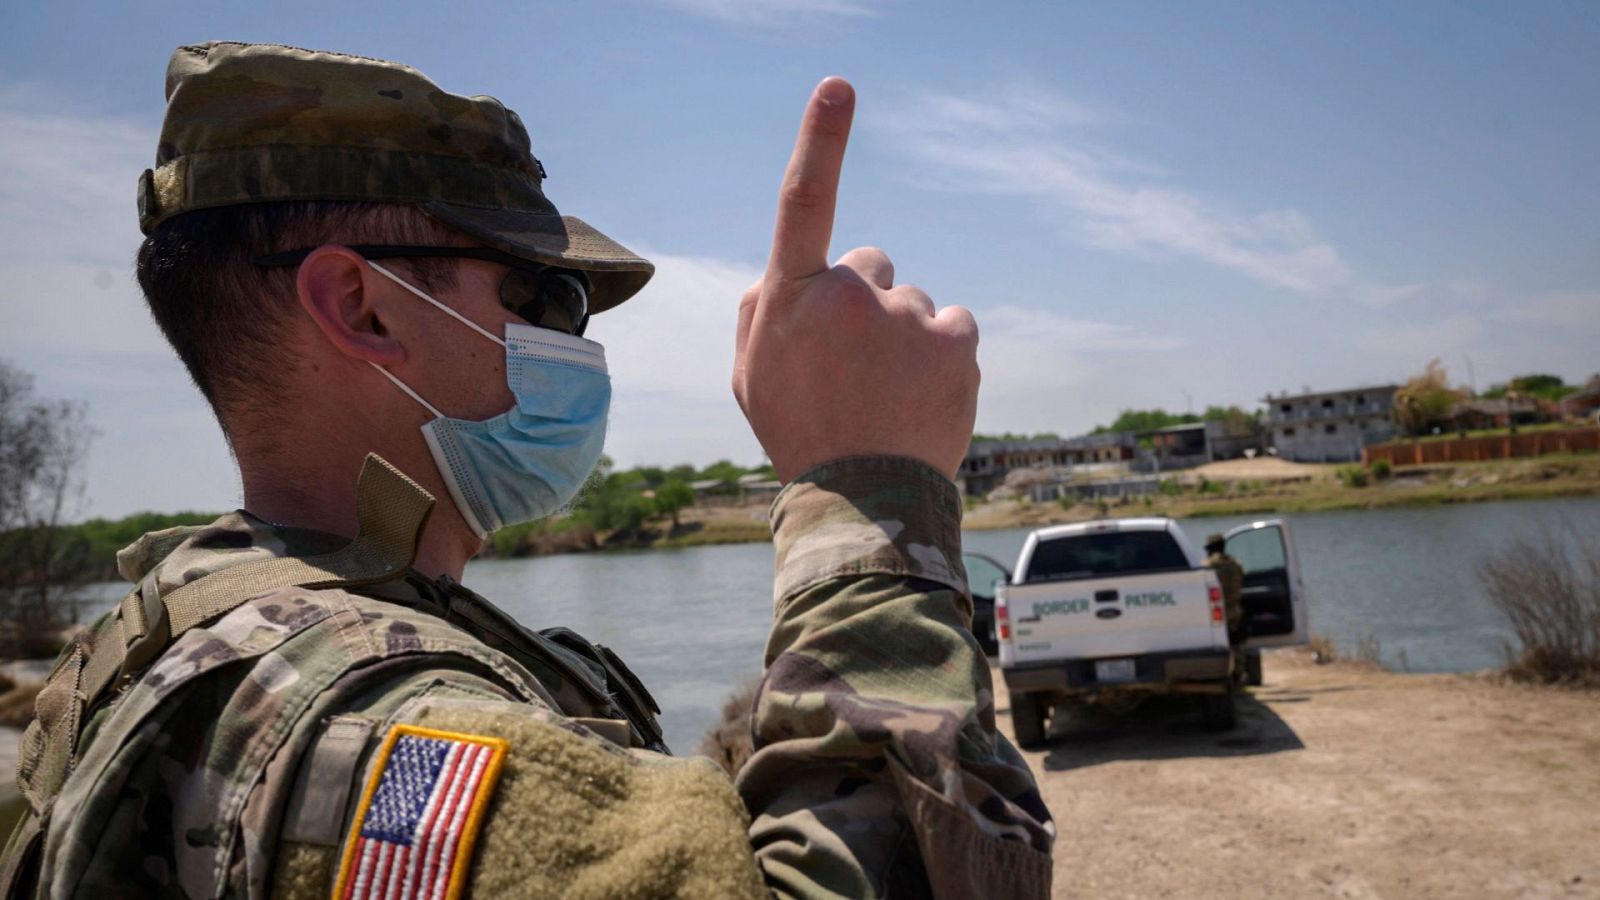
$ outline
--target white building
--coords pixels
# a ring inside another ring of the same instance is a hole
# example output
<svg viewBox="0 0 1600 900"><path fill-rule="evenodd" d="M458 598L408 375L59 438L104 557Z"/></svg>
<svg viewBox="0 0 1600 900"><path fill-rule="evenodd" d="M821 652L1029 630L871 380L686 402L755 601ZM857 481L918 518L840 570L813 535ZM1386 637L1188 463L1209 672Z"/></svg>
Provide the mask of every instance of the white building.
<svg viewBox="0 0 1600 900"><path fill-rule="evenodd" d="M1389 384L1324 392L1310 392L1294 395L1284 393L1264 398L1268 439L1280 458L1303 462L1337 462L1360 461L1364 445L1392 440L1399 432L1390 415L1398 385Z"/></svg>

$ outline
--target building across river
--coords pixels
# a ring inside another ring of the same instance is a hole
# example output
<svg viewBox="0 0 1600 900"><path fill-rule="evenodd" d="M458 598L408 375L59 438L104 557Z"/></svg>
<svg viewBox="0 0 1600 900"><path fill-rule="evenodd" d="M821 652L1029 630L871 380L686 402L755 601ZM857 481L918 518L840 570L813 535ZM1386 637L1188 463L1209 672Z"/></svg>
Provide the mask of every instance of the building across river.
<svg viewBox="0 0 1600 900"><path fill-rule="evenodd" d="M1390 384L1331 391L1270 395L1262 399L1266 407L1265 424L1269 431L1268 438L1280 458L1300 462L1348 462L1361 460L1363 445L1392 440L1399 433L1391 414L1398 385Z"/></svg>

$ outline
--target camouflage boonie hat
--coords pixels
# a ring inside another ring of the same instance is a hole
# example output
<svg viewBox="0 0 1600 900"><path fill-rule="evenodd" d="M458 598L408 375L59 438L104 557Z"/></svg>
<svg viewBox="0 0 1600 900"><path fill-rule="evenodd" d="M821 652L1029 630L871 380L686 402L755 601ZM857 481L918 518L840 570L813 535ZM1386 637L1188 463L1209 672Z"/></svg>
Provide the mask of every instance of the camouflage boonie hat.
<svg viewBox="0 0 1600 900"><path fill-rule="evenodd" d="M593 284L589 311L602 312L635 294L653 275L654 266L577 218L562 216L542 192L544 168L532 154L529 136L518 115L490 96L467 97L445 92L420 72L402 64L357 56L264 44L214 42L177 48L166 73L167 108L154 169L143 172L139 187L140 226L147 235L170 217L194 210L250 203L301 200L412 204L431 217L491 247L536 262L584 270Z"/></svg>

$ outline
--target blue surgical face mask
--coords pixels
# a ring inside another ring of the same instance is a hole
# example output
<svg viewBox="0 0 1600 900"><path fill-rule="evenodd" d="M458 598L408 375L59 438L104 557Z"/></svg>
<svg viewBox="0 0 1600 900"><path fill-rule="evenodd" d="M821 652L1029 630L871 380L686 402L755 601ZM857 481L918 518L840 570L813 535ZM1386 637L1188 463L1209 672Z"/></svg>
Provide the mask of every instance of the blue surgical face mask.
<svg viewBox="0 0 1600 900"><path fill-rule="evenodd" d="M611 390L603 347L596 342L545 328L507 323L503 340L370 260L372 268L505 349L507 382L516 402L509 412L481 422L447 417L386 369L373 365L435 417L421 428L427 445L461 515L481 539L503 527L544 518L569 503L598 461L603 448Z"/></svg>

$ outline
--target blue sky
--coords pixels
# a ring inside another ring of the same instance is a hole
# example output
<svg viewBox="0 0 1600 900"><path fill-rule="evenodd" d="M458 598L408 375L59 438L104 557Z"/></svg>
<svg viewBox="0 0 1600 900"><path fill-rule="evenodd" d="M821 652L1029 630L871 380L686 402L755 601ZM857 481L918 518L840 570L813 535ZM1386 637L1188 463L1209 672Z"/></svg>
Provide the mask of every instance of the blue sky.
<svg viewBox="0 0 1600 900"><path fill-rule="evenodd" d="M135 177L154 155L166 59L176 44L217 38L275 41L405 60L453 92L494 94L523 115L547 169L552 200L657 260L661 271L642 296L596 322L590 334L609 346L617 388L608 449L623 465L761 457L726 389L736 297L765 264L777 184L807 92L826 73L850 77L860 95L835 232L835 254L862 243L886 248L902 279L975 311L982 330L979 430L1083 431L1129 407L1252 404L1267 392L1398 381L1439 355L1457 380L1485 384L1534 369L1581 380L1600 365L1600 4L984 4L865 0L597 0L581 4L11 4L0 19L0 266L0 356L36 373L41 394L86 399L100 435L90 455L86 514L235 505L238 482L206 409L148 320L132 280Z"/></svg>

